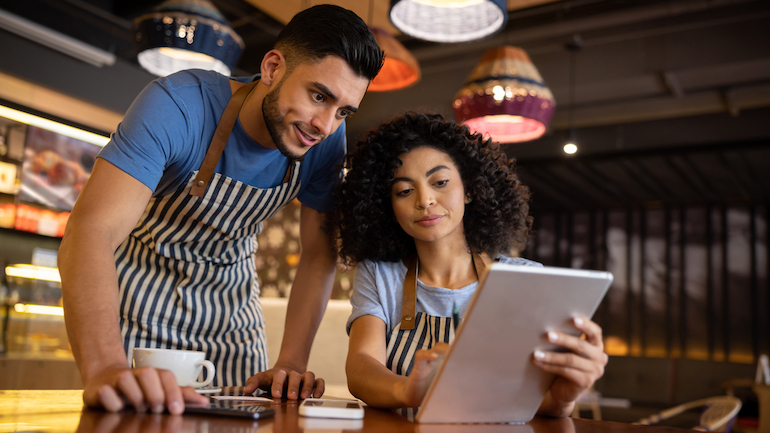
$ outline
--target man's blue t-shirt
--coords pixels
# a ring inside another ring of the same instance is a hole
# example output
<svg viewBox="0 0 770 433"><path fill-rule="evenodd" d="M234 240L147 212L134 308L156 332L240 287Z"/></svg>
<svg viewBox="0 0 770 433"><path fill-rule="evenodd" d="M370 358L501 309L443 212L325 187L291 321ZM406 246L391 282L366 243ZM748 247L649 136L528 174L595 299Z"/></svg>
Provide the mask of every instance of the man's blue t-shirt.
<svg viewBox="0 0 770 433"><path fill-rule="evenodd" d="M220 118L232 94L228 78L215 72L199 70L188 70L154 80L138 96L99 157L108 161L149 187L155 196L168 195L184 185L191 172L199 169ZM272 188L282 183L290 161L276 149L267 149L250 139L238 121L233 128L222 156L216 168L216 172L257 188ZM298 198L301 203L319 211L327 211L333 208L332 193L339 178L338 164L341 163L346 149L344 121L334 133L308 151L302 164L301 185ZM237 79L242 82L252 82L256 77Z"/></svg>

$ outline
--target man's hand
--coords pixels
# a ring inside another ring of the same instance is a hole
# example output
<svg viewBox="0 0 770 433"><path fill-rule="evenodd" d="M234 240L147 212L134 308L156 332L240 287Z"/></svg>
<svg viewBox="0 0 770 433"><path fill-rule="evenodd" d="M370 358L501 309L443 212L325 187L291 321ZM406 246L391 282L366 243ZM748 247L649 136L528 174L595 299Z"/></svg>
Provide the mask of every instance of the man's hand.
<svg viewBox="0 0 770 433"><path fill-rule="evenodd" d="M101 407L111 412L117 412L130 405L138 412L144 412L148 410L154 413L162 413L166 408L172 414L182 414L186 403L194 405L204 405L208 404L208 398L199 394L191 387L179 387L172 372L148 367L132 369L124 366L113 366L104 370L99 374L88 380L85 386L83 397L84 403L91 407Z"/></svg>
<svg viewBox="0 0 770 433"><path fill-rule="evenodd" d="M323 394L325 390L325 383L323 379L315 377L314 373L309 371L302 373L287 365L281 365L278 363L271 369L258 373L247 380L245 388L245 394L250 394L259 389L268 390L273 398L280 398L285 397L290 400L305 399L311 397L316 398L320 398Z"/></svg>

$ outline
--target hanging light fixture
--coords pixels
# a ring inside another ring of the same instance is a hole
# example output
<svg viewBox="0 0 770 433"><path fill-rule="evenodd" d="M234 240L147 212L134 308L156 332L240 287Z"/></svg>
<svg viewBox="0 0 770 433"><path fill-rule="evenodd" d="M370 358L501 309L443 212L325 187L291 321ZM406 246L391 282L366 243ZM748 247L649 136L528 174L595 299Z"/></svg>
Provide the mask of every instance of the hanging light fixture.
<svg viewBox="0 0 770 433"><path fill-rule="evenodd" d="M576 65L576 53L583 48L583 44L582 39L579 34L575 34L565 45L565 47L568 51L570 56L569 79L568 123L569 129L569 139L563 147L563 151L569 155L575 154L578 150L577 133L573 123L574 98Z"/></svg>
<svg viewBox="0 0 770 433"><path fill-rule="evenodd" d="M453 106L457 120L465 124L473 131L490 135L493 140L503 143L522 142L538 138L544 134L555 110L555 100L535 67L524 50L511 46L504 46L489 50L470 74L463 88L456 94Z"/></svg>
<svg viewBox="0 0 770 433"><path fill-rule="evenodd" d="M421 74L418 62L410 52L397 40L385 30L374 26L374 0L369 1L369 16L368 25L378 45L384 54L384 61L382 67L377 75L370 83L368 91L381 92L403 89L414 84L420 80Z"/></svg>
<svg viewBox="0 0 770 433"><path fill-rule="evenodd" d="M209 0L167 0L149 13L139 17L134 22L137 46L139 53L137 57L141 66L155 75L164 76L181 70L195 68L213 70L229 76L245 47L242 39L237 35L214 5Z"/></svg>
<svg viewBox="0 0 770 433"><path fill-rule="evenodd" d="M418 82L421 77L421 73L418 62L410 52L397 40L386 31L382 29L374 27L369 27L379 46L383 51L385 56L383 65L379 73L372 81L369 86L368 91L381 92L397 90L405 88Z"/></svg>
<svg viewBox="0 0 770 433"><path fill-rule="evenodd" d="M395 27L410 36L428 41L448 43L474 41L491 35L502 29L506 24L508 17L506 6L506 0L391 0L390 18Z"/></svg>

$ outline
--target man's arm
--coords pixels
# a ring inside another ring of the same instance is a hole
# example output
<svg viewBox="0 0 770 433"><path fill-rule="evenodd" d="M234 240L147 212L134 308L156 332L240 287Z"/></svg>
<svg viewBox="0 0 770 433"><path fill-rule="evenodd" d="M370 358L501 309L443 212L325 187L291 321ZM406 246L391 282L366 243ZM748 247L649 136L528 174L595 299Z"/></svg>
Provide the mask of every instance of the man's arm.
<svg viewBox="0 0 770 433"><path fill-rule="evenodd" d="M312 372L306 372L309 355L313 340L330 298L335 273L336 255L329 236L323 228L324 218L323 214L302 204L300 222L300 231L301 253L288 304L284 335L278 360L272 369L258 374L248 380L246 389L247 393L271 384L271 392L274 397L281 397L284 393L288 399L319 397L323 394L323 380L316 380Z"/></svg>
<svg viewBox="0 0 770 433"><path fill-rule="evenodd" d="M58 263L62 281L62 291L66 325L70 343L84 383L84 402L90 406L101 406L112 411L123 409L126 400L138 410L162 411L165 406L178 414L184 409L183 396L172 375L150 369L131 370L128 365L119 326L118 286L114 252L131 231L141 216L152 194L148 187L105 160L98 158L90 178L79 196L68 222L59 252ZM189 401L200 402L196 395L190 395Z"/></svg>

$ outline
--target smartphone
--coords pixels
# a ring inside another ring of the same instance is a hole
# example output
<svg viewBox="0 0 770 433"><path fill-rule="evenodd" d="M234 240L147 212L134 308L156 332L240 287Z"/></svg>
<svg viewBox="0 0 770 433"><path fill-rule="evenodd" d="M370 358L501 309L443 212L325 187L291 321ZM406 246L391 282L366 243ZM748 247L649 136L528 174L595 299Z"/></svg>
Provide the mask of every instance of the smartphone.
<svg viewBox="0 0 770 433"><path fill-rule="evenodd" d="M339 432L364 429L363 428L364 419L352 419L330 418L325 418L302 416L298 417L300 430L311 433L310 430L315 430L319 433L324 433ZM318 431L323 430L324 432Z"/></svg>
<svg viewBox="0 0 770 433"><path fill-rule="evenodd" d="M186 406L184 414L210 415L238 417L253 419L260 419L272 416L274 415L274 410L262 405L256 405L252 402L233 400L213 400L206 406Z"/></svg>
<svg viewBox="0 0 770 433"><path fill-rule="evenodd" d="M351 400L335 400L307 398L299 405L299 415L309 417L333 418L350 419L362 419L364 416L364 410L360 402Z"/></svg>

